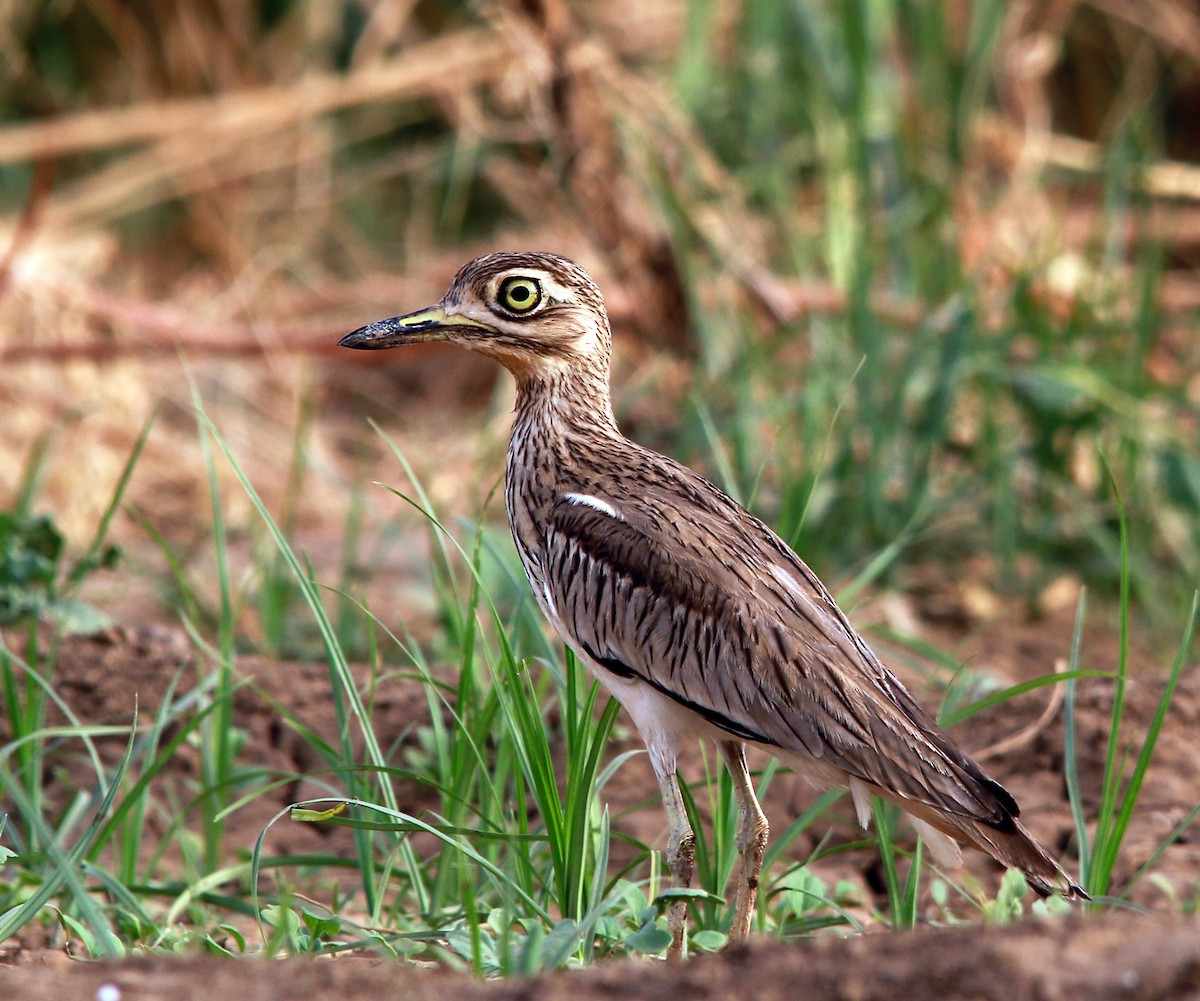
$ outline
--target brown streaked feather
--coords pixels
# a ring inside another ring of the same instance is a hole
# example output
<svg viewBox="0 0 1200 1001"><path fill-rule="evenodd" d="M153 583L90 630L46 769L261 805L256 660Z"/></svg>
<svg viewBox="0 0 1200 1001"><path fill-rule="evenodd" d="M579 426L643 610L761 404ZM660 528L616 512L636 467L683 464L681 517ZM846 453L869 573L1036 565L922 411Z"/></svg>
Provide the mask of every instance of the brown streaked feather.
<svg viewBox="0 0 1200 1001"><path fill-rule="evenodd" d="M786 751L822 759L873 785L938 808L996 824L1016 813L1013 800L966 758L857 638L820 584L815 582L813 602L804 608L770 578L767 567L777 565L815 581L805 566L759 521L743 511L737 520L707 505L683 503L684 492L672 492L668 504L659 503L665 485L642 478L638 452L631 449L620 484L638 504L611 500L626 519L620 522L590 508L558 502L543 521L547 576L564 626L591 650L620 662L668 695L727 719L748 739ZM716 494L715 489L680 466L673 470L694 492ZM666 472L657 460L654 480Z"/></svg>
<svg viewBox="0 0 1200 1001"><path fill-rule="evenodd" d="M1013 798L964 754L860 639L826 590L801 560L767 527L694 472L630 443L604 442L605 462L619 461L621 498L614 495L612 478L598 495L621 515L617 519L591 507L558 499L539 516L543 570L564 634L594 660L621 676L635 676L736 738L763 745L803 770L809 762L831 765L944 833L1024 870L1039 893L1070 882L1016 820L1019 810ZM559 493L598 493L591 467L596 450L586 449L554 480ZM799 600L769 572L771 565L793 574L808 600Z"/></svg>

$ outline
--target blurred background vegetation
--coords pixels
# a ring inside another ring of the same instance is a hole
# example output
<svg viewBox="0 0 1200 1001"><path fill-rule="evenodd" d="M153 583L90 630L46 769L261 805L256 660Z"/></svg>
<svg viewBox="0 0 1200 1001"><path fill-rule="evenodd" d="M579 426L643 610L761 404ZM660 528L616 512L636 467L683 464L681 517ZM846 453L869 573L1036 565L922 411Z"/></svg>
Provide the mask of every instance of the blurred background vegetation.
<svg viewBox="0 0 1200 1001"><path fill-rule="evenodd" d="M354 483L379 472L359 416L366 410L396 430L438 502L475 515L498 470L508 384L472 358L414 352L365 364L331 348L344 329L436 299L460 262L492 248L549 248L581 260L606 290L618 335L617 406L629 433L702 468L777 526L822 573L846 579L867 567L908 589L950 592L948 615L986 614L1012 594L1038 610L1086 583L1112 588L1119 561L1114 481L1129 510L1135 600L1176 619L1200 574L1200 337L1200 164L1200 11L1182 0L665 2L354 0L50 0L0 4L0 405L0 504L37 497L76 540L91 532L150 409L165 401L128 495L135 509L176 542L208 531L204 474L191 416L190 379L277 512L316 540L342 530Z"/></svg>

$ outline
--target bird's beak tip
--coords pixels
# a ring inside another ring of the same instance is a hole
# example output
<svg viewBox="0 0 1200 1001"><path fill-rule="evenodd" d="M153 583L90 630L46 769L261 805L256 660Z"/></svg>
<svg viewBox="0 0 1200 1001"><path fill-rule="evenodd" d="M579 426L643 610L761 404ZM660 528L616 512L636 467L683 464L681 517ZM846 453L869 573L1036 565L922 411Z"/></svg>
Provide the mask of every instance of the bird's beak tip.
<svg viewBox="0 0 1200 1001"><path fill-rule="evenodd" d="M337 346L347 348L362 348L367 338L364 332L367 328L363 327L356 330L343 336L337 343Z"/></svg>
<svg viewBox="0 0 1200 1001"><path fill-rule="evenodd" d="M447 316L440 306L434 306L414 313L383 319L359 328L343 336L338 342L338 346L347 348L365 350L381 349L440 338L446 325Z"/></svg>
<svg viewBox="0 0 1200 1001"><path fill-rule="evenodd" d="M354 349L381 349L417 343L447 339L448 333L464 328L476 328L489 329L487 324L462 316L450 314L439 304L413 313L377 321L346 334L338 342L338 346Z"/></svg>

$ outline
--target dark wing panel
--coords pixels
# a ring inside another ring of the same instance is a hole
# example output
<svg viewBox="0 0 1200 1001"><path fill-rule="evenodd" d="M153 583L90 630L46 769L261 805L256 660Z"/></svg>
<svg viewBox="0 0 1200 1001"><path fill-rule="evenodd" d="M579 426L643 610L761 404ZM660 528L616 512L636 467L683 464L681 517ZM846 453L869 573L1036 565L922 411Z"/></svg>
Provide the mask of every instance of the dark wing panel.
<svg viewBox="0 0 1200 1001"><path fill-rule="evenodd" d="M809 569L765 526L737 508L740 518L710 512L711 497L689 518L671 518L650 502L618 518L588 505L561 500L547 516L542 564L561 625L590 656L620 673L631 673L736 737L821 760L867 782L943 810L1002 826L1017 814L1012 799L959 750L865 646ZM733 503L710 487L723 505Z"/></svg>

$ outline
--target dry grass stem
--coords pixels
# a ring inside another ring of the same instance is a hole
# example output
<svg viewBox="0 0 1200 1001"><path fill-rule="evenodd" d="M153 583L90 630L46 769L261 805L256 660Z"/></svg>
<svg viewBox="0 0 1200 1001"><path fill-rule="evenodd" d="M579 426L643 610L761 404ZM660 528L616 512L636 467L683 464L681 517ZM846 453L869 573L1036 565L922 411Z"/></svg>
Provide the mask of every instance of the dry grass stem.
<svg viewBox="0 0 1200 1001"><path fill-rule="evenodd" d="M504 38L485 28L460 31L408 49L400 56L356 70L347 75L310 74L293 83L223 93L210 97L148 101L129 107L79 112L52 119L0 129L0 163L25 162L183 136L197 138L223 132L259 137L336 110L383 101L402 101L474 85L501 75L514 57Z"/></svg>
<svg viewBox="0 0 1200 1001"><path fill-rule="evenodd" d="M1061 709L1065 700L1066 688L1065 684L1055 684L1050 686L1050 699L1037 720L1016 733L992 744L975 754L976 761L984 761L1000 757L1026 748L1051 724ZM1054 674L1061 674L1066 671L1067 663L1065 659L1057 658L1054 664Z"/></svg>

